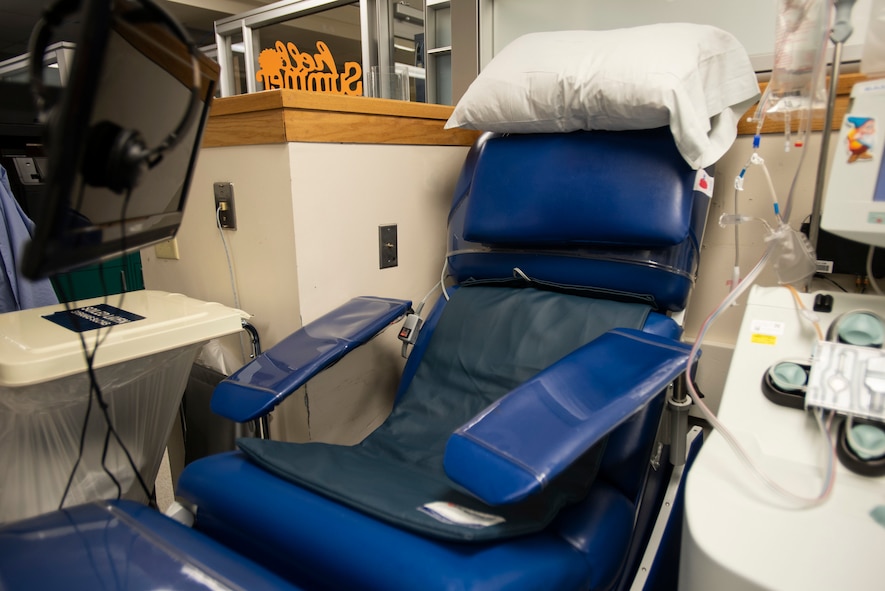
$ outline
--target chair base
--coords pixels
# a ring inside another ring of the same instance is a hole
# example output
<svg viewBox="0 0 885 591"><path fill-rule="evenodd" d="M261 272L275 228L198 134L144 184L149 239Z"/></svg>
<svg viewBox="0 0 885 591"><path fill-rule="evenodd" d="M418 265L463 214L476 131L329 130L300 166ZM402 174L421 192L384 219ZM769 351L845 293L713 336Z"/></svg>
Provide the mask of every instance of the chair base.
<svg viewBox="0 0 885 591"><path fill-rule="evenodd" d="M703 443L703 433L701 427L692 427L687 434L687 456L685 464L681 466L672 466L669 461L669 457L662 457L660 461L669 468L669 478L663 470L656 479L650 479L648 495L653 487L659 491L654 495L656 511L640 511L640 521L645 520L651 527L648 538L642 543L637 543L631 551L630 567L625 572L635 574L622 582L619 588L634 591L670 591L677 588L684 506L684 486L687 473L698 454Z"/></svg>

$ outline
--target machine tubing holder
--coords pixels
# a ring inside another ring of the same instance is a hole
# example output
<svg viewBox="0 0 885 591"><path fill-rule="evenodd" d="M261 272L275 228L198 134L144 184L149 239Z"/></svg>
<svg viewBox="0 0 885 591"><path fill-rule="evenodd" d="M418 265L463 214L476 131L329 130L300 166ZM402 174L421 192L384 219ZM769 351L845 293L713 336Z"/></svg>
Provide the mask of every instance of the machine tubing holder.
<svg viewBox="0 0 885 591"><path fill-rule="evenodd" d="M670 461L675 466L681 466L685 464L687 452L688 414L692 404L691 398L686 395L685 373L679 375L668 393L667 406L670 413Z"/></svg>

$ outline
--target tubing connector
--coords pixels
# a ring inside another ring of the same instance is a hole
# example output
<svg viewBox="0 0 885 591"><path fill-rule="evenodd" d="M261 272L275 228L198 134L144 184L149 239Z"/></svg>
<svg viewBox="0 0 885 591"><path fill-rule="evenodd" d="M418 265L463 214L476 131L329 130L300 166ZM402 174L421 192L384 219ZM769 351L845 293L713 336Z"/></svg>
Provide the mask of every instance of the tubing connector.
<svg viewBox="0 0 885 591"><path fill-rule="evenodd" d="M738 224L753 220L753 217L739 214L735 214L723 213L719 219L719 223L720 227L725 227L728 225Z"/></svg>

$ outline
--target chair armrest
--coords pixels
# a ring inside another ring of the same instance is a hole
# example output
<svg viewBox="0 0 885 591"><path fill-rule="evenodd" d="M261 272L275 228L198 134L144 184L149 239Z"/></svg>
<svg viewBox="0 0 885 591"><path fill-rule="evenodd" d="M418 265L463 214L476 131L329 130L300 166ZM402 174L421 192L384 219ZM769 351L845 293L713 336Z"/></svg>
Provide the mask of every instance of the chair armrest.
<svg viewBox="0 0 885 591"><path fill-rule="evenodd" d="M211 409L218 414L238 422L253 420L268 413L279 403L313 377L402 317L411 306L411 301L358 296L293 333L224 380L215 388L211 402Z"/></svg>
<svg viewBox="0 0 885 591"><path fill-rule="evenodd" d="M615 329L605 334L565 357L506 395L456 431L447 442L444 464L447 475L486 503L494 505L517 502L545 487L552 479L609 433L646 405L687 367L690 347L677 341L631 329Z"/></svg>

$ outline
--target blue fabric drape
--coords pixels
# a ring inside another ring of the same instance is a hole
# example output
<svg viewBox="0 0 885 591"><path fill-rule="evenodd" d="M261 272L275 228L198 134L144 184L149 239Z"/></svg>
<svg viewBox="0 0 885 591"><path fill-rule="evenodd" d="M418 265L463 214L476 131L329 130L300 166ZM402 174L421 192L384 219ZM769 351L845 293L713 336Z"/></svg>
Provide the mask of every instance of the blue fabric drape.
<svg viewBox="0 0 885 591"><path fill-rule="evenodd" d="M25 214L12 193L6 170L0 164L0 212L2 235L0 235L0 313L57 304L58 300L49 279L34 281L24 278L19 271L19 264L25 244L33 236L34 224Z"/></svg>

